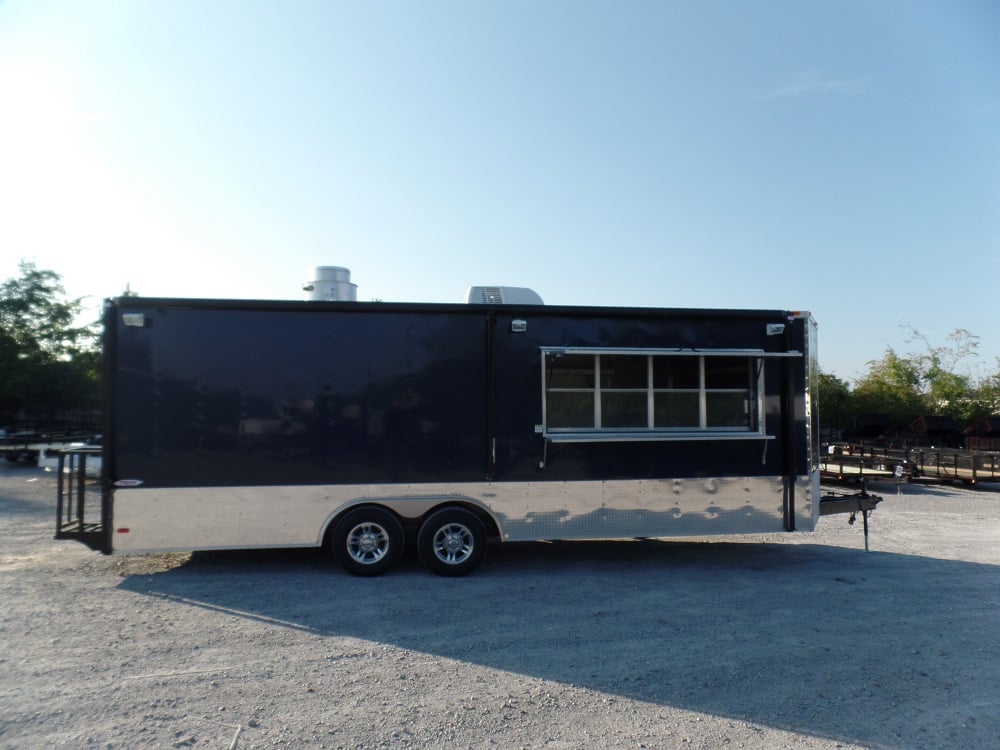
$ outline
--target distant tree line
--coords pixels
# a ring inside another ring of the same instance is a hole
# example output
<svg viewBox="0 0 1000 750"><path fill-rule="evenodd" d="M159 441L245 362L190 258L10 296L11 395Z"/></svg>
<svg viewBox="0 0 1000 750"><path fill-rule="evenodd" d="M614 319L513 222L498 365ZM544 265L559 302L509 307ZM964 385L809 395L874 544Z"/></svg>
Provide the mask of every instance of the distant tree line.
<svg viewBox="0 0 1000 750"><path fill-rule="evenodd" d="M963 328L954 330L943 345L934 345L916 329L908 327L907 342L922 346L916 353L902 354L892 347L888 347L881 358L868 362L868 371L851 384L829 373L821 373L819 387L820 418L824 434L850 433L860 418L870 415L883 415L893 424L904 425L920 417L949 417L958 429L976 425L988 417L1000 415L1000 359L996 360L994 372L983 376L970 375L968 364L977 357L978 337Z"/></svg>
<svg viewBox="0 0 1000 750"><path fill-rule="evenodd" d="M0 429L46 429L65 426L96 428L96 417L100 404L100 359L98 322L82 325L78 322L82 308L81 299L67 299L60 275L52 271L39 269L31 262L22 261L19 265L19 275L0 284Z"/></svg>

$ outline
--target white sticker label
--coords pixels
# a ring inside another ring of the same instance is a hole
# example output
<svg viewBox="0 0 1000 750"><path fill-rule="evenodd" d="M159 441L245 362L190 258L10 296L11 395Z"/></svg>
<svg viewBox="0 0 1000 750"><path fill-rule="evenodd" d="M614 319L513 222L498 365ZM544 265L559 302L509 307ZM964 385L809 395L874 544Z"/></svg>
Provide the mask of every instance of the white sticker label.
<svg viewBox="0 0 1000 750"><path fill-rule="evenodd" d="M137 487L143 484L143 480L133 479L121 479L114 482L114 486L119 487Z"/></svg>

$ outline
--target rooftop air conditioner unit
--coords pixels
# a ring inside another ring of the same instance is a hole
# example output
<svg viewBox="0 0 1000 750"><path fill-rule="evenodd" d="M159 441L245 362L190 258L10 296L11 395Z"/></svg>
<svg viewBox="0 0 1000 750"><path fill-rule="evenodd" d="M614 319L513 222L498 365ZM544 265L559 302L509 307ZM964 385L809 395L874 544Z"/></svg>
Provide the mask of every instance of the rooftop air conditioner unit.
<svg viewBox="0 0 1000 750"><path fill-rule="evenodd" d="M468 290L466 296L466 304L505 304L538 305L544 304L540 296L533 290L521 287L499 286L471 286Z"/></svg>

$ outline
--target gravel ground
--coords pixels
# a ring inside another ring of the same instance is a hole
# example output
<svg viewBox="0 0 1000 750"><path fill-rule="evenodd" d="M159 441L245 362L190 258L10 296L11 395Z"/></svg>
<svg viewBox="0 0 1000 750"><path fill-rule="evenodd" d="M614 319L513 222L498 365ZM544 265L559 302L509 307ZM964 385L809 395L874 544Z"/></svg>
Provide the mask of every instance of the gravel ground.
<svg viewBox="0 0 1000 750"><path fill-rule="evenodd" d="M412 559L381 579L353 578L336 569L319 550L104 557L74 542L53 541L55 477L28 466L0 466L0 748L199 748L521 748L998 748L1000 740L1000 488L972 490L949 485L872 486L887 497L872 518L872 553L865 554L860 522L849 527L844 516L826 517L816 533L668 542L513 544L492 547L485 565L467 579L430 576Z"/></svg>

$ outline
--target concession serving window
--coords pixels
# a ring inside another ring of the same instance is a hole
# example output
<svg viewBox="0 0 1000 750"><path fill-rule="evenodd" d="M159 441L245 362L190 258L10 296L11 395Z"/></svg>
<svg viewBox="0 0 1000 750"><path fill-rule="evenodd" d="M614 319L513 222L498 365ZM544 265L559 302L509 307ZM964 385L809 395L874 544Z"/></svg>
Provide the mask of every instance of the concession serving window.
<svg viewBox="0 0 1000 750"><path fill-rule="evenodd" d="M768 439L763 422L764 359L770 357L802 356L797 353L766 353L761 350L697 350L558 348L542 347L543 377L542 393L544 422L540 431L552 442L719 439Z"/></svg>

